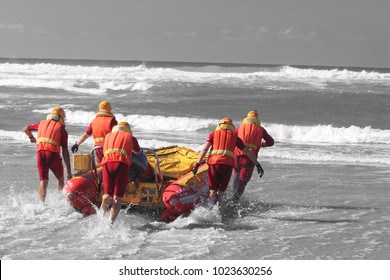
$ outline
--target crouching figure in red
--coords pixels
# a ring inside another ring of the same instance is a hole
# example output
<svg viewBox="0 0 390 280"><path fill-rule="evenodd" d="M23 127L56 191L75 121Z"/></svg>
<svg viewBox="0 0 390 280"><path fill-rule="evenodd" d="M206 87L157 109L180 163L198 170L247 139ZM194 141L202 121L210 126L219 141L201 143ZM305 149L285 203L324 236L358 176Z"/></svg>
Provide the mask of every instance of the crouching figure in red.
<svg viewBox="0 0 390 280"><path fill-rule="evenodd" d="M132 153L133 151L137 156L141 152L139 144L136 138L132 136L130 125L126 122L120 122L119 124L113 127L112 132L106 135L103 148L104 156L102 161L103 193L101 208L105 213L110 206L110 217L111 223L114 223L120 211L123 197L127 187L129 170L131 165Z"/></svg>
<svg viewBox="0 0 390 280"><path fill-rule="evenodd" d="M257 111L255 110L249 112L246 117L236 131L238 136L242 140L244 144L255 156L257 159L260 147L270 147L274 145L274 140L261 125ZM235 151L234 176L233 187L233 201L237 202L243 193L247 184L253 175L254 164L242 150L236 148ZM263 138L265 142L262 141Z"/></svg>
<svg viewBox="0 0 390 280"><path fill-rule="evenodd" d="M208 182L210 190L209 198L211 203L221 205L222 201L222 197L228 186L234 166L234 151L236 147L244 152L257 168L261 177L264 172L253 153L248 149L237 135L232 120L229 118L223 118L214 131L209 135L201 151L197 162L192 171L195 175L205 155L211 146L211 150L208 159L209 170L208 171Z"/></svg>
<svg viewBox="0 0 390 280"><path fill-rule="evenodd" d="M64 186L64 170L60 153L62 147L62 154L66 166L68 179L72 178L70 160L67 141L68 141L68 133L65 128L65 113L63 109L58 107L52 109L52 113L48 114L46 120L43 120L37 123L31 124L23 128L23 130L30 139L30 143L36 143L37 161L37 167L40 181L38 189L39 198L43 202L45 202L47 191L49 176L49 170L52 171L57 179L57 189L62 190ZM32 131L37 131L37 139L33 136Z"/></svg>

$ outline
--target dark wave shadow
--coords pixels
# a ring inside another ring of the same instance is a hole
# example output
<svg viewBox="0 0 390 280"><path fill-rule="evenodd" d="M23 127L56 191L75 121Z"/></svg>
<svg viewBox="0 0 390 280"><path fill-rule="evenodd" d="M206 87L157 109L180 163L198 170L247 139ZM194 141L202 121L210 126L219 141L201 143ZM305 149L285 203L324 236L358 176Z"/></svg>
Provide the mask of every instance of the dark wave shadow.
<svg viewBox="0 0 390 280"><path fill-rule="evenodd" d="M146 224L141 226L137 228L137 230L149 232L149 233L154 232L169 230L173 228L178 229L185 229L189 230L198 229L205 229L209 228L222 229L226 231L257 230L258 228L257 226L246 224L238 223L240 224L232 223L193 223L186 225L182 227L176 227L169 225L171 224L159 223L148 223Z"/></svg>
<svg viewBox="0 0 390 280"><path fill-rule="evenodd" d="M224 221L252 216L258 218L267 219L271 219L295 222L305 222L328 223L353 223L359 221L355 219L337 219L315 218L293 217L274 217L270 216L264 217L263 215L268 212L289 209L307 209L316 210L320 209L341 210L370 210L374 211L380 209L373 207L367 207L343 205L314 205L300 204L280 203L256 202L245 200L240 201L235 204L232 200L228 200L222 209L222 215Z"/></svg>
<svg viewBox="0 0 390 280"><path fill-rule="evenodd" d="M216 228L223 229L227 231L249 230L257 230L258 228L257 226L246 224L238 224L230 223L232 224L218 223L204 223L206 224L200 223L193 223L183 227L186 229L206 228Z"/></svg>
<svg viewBox="0 0 390 280"><path fill-rule="evenodd" d="M237 204L240 208L245 209L251 210L256 209L260 211L278 210L284 208L293 208L300 209L298 208L317 209L324 209L345 210L377 210L380 208L372 207L353 206L345 205L313 205L303 204L281 203L267 202L259 201L261 202L256 201L256 202L245 200L240 200ZM233 200L228 200L225 205L230 206L234 204Z"/></svg>
<svg viewBox="0 0 390 280"><path fill-rule="evenodd" d="M257 219L276 220L294 222L301 222L324 223L332 224L343 223L355 223L360 221L356 219L342 218L338 219L309 217L299 217L287 216L283 217L277 216L264 216L267 212L274 211L292 210L296 209L297 211L302 208L312 210L325 209L336 210L370 210L374 211L380 208L344 205L311 205L305 204L279 203L259 201L250 201L244 199L234 204L232 200L227 200L221 209L222 223L194 223L178 228L180 229L213 228L220 228L227 231L244 230L255 230L260 227L249 224L239 223L240 219L252 216ZM160 217L165 208L152 208L132 206L126 209L126 214L132 214L141 215L148 223L138 228L138 230L143 230L149 232L167 230L173 229L173 227L160 221ZM191 213L187 213L184 217L189 215Z"/></svg>
<svg viewBox="0 0 390 280"><path fill-rule="evenodd" d="M328 223L330 224L335 223L333 224L342 223L353 223L358 222L358 220L350 219L323 219L309 218L305 218L285 217L269 217L266 219L272 219L285 221L296 222L307 222L324 223Z"/></svg>

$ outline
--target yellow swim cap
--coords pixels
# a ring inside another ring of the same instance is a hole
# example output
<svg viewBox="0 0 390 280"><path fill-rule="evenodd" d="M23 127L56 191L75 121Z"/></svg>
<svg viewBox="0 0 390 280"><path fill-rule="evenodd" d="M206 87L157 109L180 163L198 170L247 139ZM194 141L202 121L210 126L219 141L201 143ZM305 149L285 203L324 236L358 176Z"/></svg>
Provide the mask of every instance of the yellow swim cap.
<svg viewBox="0 0 390 280"><path fill-rule="evenodd" d="M248 111L247 118L259 118L257 110L253 110L249 112Z"/></svg>
<svg viewBox="0 0 390 280"><path fill-rule="evenodd" d="M59 116L63 119L65 119L66 116L64 110L60 107L56 107L52 109L51 114L55 114Z"/></svg>
<svg viewBox="0 0 390 280"><path fill-rule="evenodd" d="M233 124L233 121L229 118L223 118L220 122L218 126L217 125L216 130L229 130L233 132L234 132L235 128Z"/></svg>
<svg viewBox="0 0 390 280"><path fill-rule="evenodd" d="M228 124L233 125L233 121L229 118L223 118L220 122L220 124Z"/></svg>
<svg viewBox="0 0 390 280"><path fill-rule="evenodd" d="M112 130L112 132L118 131L119 130L124 131L130 133L131 133L131 129L129 123L127 122L122 122L118 123L118 125L114 126Z"/></svg>
<svg viewBox="0 0 390 280"><path fill-rule="evenodd" d="M99 105L99 111L103 111L110 112L111 110L111 106L109 102L107 101L102 101Z"/></svg>

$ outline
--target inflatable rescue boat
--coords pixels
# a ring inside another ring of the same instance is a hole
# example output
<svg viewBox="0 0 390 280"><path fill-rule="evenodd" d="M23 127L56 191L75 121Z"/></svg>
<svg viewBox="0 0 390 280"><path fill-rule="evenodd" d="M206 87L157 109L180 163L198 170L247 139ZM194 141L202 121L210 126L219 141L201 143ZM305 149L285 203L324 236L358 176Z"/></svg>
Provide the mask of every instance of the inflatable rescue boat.
<svg viewBox="0 0 390 280"><path fill-rule="evenodd" d="M179 216L189 212L200 202L208 197L209 188L207 182L208 164L202 164L195 176L191 171L197 160L199 153L192 150L186 147L170 146L157 149L142 148L142 151L140 155L133 154L131 167L129 171L129 181L125 195L122 202L123 207L137 206L148 208L163 208L164 211L160 218L166 222L172 221ZM73 167L76 172L71 179L66 182L63 191L64 196L70 204L79 212L86 216L95 214L101 203L102 191L102 183L101 166L95 163L95 150L101 147L97 147L89 154L74 154L73 161Z"/></svg>

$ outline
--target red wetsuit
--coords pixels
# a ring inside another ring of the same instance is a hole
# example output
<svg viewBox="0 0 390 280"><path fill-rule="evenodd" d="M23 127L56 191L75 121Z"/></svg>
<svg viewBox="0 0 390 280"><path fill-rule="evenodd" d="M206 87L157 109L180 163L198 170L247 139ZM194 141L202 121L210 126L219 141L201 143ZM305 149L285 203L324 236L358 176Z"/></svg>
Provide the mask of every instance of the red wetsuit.
<svg viewBox="0 0 390 280"><path fill-rule="evenodd" d="M254 167L253 163L245 154L239 153L236 150L235 155L234 177L233 186L233 193L234 199L239 199L243 193L247 184L251 178L253 173ZM263 127L262 129L262 139L266 140L262 143L260 138L259 143L255 143L258 148L256 149L250 149L257 157L260 147L269 147L274 145L274 140Z"/></svg>
<svg viewBox="0 0 390 280"><path fill-rule="evenodd" d="M111 196L123 197L126 191L127 186L128 182L128 178L130 165L126 163L119 161L112 161L106 162L103 160L102 176L103 178L103 188L104 194L108 194ZM136 138L132 136L132 150L135 152L139 152L140 148L139 144Z"/></svg>
<svg viewBox="0 0 390 280"><path fill-rule="evenodd" d="M61 157L59 153L51 151L43 150L37 152L37 164L38 172L40 180L48 180L49 168L53 172L56 178L60 178L64 176L64 171ZM61 145L62 149L68 149L68 134L64 126L61 131ZM37 131L39 126L40 122L28 125L28 130L33 131Z"/></svg>
<svg viewBox="0 0 390 280"><path fill-rule="evenodd" d="M233 168L233 166L226 164L209 164L208 177L208 183L211 191L212 190L219 190L224 192L227 188L230 180ZM239 138L238 137L235 146L241 150L245 148L245 146L241 139ZM208 137L206 141L211 143L213 146L215 130L208 136Z"/></svg>
<svg viewBox="0 0 390 280"><path fill-rule="evenodd" d="M95 159L96 163L100 164L103 157L103 149L96 149L95 152ZM115 125L117 125L117 120L114 118L116 117L112 117L110 122L109 127L106 132L106 134L110 132ZM93 127L93 122L92 121L85 132L85 133L89 135L93 135L94 132ZM103 144L101 143L95 143L95 138L94 141L94 146L98 146L100 145L103 146ZM97 145L95 144L99 144Z"/></svg>

